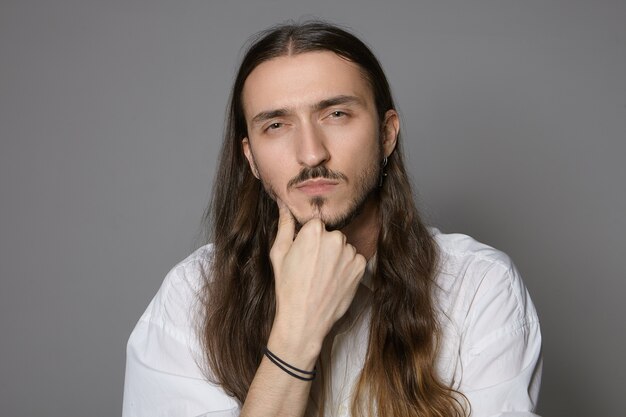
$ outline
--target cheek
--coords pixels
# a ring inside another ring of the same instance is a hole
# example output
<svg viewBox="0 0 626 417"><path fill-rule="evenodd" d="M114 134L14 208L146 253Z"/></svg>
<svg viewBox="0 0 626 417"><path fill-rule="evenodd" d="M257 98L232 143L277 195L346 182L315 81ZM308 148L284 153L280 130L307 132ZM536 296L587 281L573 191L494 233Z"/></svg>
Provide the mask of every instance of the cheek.
<svg viewBox="0 0 626 417"><path fill-rule="evenodd" d="M353 173L357 173L375 168L382 158L381 153L382 147L378 139L373 138L369 135L359 140L351 143L341 151L341 165Z"/></svg>
<svg viewBox="0 0 626 417"><path fill-rule="evenodd" d="M287 183L291 177L289 175L290 172L285 163L281 158L264 158L260 155L255 161L261 180L266 187L270 185L274 192L281 194L285 188Z"/></svg>

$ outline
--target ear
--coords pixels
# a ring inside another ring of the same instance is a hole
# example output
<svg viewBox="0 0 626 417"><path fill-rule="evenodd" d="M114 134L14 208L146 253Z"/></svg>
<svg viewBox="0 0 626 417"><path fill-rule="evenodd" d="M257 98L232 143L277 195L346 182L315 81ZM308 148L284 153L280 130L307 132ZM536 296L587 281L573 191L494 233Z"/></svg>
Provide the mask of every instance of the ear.
<svg viewBox="0 0 626 417"><path fill-rule="evenodd" d="M250 146L249 139L246 137L242 139L242 147L244 154L247 159L252 172L254 176L258 179L260 179L256 165Z"/></svg>
<svg viewBox="0 0 626 417"><path fill-rule="evenodd" d="M381 131L382 131L382 139L383 153L385 157L389 157L393 152L396 146L400 128L400 124L399 117L397 113L394 109L389 109L385 114Z"/></svg>

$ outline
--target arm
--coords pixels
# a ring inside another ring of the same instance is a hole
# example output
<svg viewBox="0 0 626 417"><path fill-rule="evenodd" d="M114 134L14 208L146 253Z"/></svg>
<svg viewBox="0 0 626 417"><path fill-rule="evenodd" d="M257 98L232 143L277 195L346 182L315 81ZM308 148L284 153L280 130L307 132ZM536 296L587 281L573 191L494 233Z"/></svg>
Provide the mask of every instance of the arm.
<svg viewBox="0 0 626 417"><path fill-rule="evenodd" d="M477 289L470 310L462 348L463 376L461 388L472 404L473 416L534 416L540 383L542 363L541 356L541 335L536 312L528 293L513 264L498 263L488 270Z"/></svg>
<svg viewBox="0 0 626 417"><path fill-rule="evenodd" d="M197 293L203 284L199 271L207 267L200 264L210 255L211 248L202 248L171 270L160 289L137 324L128 342L123 413L123 417L186 416L235 416L239 414L237 403L218 386L208 382L198 364L202 359L201 347L195 334L195 305ZM286 209L281 211L278 234L271 254L275 272L277 299L277 312L268 343L269 349L282 359L301 369L311 369L319 353L321 342L336 319L342 315L350 304L363 270L358 264L365 261L360 255L352 254L353 248L342 243L343 239L339 232L327 233L319 220L304 226L294 241L294 228L290 213ZM300 381L285 373L264 357L258 369L247 398L242 415L263 416L283 415L300 416L306 407L311 382ZM328 251L322 250L314 256L315 246L333 248ZM324 316L319 313L332 312L329 316ZM352 272L355 262L358 267Z"/></svg>
<svg viewBox="0 0 626 417"><path fill-rule="evenodd" d="M285 205L279 201L279 218L277 235L270 254L274 272L276 295L276 315L268 342L268 348L286 362L298 368L309 370L313 369L324 339L335 322L344 315L351 303L366 265L366 261L351 245L347 244L345 235L336 231L328 233L319 219L314 219L306 223L295 238L295 222ZM290 376L264 357L253 380L241 413L241 417L266 416L301 416L305 412L311 383Z"/></svg>

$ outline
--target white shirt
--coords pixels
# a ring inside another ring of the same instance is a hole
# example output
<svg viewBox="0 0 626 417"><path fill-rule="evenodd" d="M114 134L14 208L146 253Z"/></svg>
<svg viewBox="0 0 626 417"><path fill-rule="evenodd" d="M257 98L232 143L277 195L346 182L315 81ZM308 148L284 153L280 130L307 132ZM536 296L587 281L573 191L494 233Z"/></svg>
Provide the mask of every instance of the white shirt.
<svg viewBox="0 0 626 417"><path fill-rule="evenodd" d="M537 314L517 270L505 254L461 234L444 235L435 230L433 234L440 249L441 267L437 277L436 304L442 333L436 367L443 381L464 394L470 402L473 417L532 417L537 401L541 376L541 337ZM220 387L207 382L198 364L203 357L196 334L197 293L202 285L201 270L207 271L212 246L208 245L199 249L172 269L133 331L128 342L123 408L123 417L196 416L216 417L239 416L239 408L235 400L225 394ZM330 397L326 401L325 416L348 417L351 390L362 368L366 351L370 313L368 279L364 278L351 307L336 328L336 334L328 358L332 372Z"/></svg>

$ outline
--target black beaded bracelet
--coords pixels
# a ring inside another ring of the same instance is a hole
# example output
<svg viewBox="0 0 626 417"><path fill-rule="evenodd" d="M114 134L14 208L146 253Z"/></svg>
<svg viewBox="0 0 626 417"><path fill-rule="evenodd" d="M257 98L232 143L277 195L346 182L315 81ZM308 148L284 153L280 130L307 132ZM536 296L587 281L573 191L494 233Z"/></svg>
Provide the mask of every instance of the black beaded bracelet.
<svg viewBox="0 0 626 417"><path fill-rule="evenodd" d="M291 365L281 359L273 353L265 346L263 351L264 355L278 367L285 372L291 376L298 379L305 381L311 381L315 379L316 373L316 368L312 371L308 371L302 370ZM290 369L306 376L299 375L289 370Z"/></svg>

